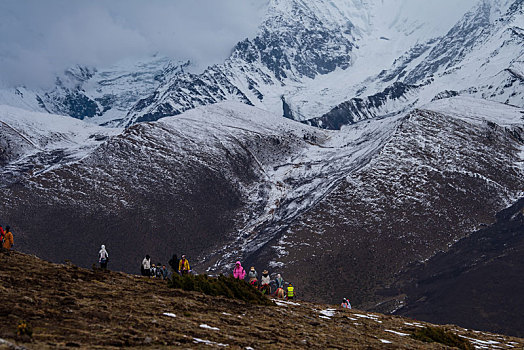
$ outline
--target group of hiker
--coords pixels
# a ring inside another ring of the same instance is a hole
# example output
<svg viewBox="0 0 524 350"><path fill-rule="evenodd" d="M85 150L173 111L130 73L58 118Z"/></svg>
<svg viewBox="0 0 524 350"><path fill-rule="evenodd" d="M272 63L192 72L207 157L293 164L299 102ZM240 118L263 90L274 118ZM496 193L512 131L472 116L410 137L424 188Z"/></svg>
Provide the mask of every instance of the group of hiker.
<svg viewBox="0 0 524 350"><path fill-rule="evenodd" d="M169 272L165 265L166 264L156 263L158 264L151 263L151 259L149 255L146 255L141 264L141 275L147 277L163 279L167 279L169 275Z"/></svg>
<svg viewBox="0 0 524 350"><path fill-rule="evenodd" d="M247 274L242 266L240 261L237 261L233 270L233 277L237 279L243 280L247 277L248 283L260 289L263 294L272 295L284 299L294 299L296 296L293 284L290 282L285 282L281 275L282 274L277 274L274 280L272 280L268 271L264 269L260 281L258 279L258 274L254 266L252 266Z"/></svg>
<svg viewBox="0 0 524 350"><path fill-rule="evenodd" d="M149 255L146 255L141 264L141 272L142 276L154 278L168 279L171 274L165 264L158 263L158 264L151 263L151 259ZM168 263L171 268L172 272L177 272L181 275L186 275L190 273L190 268L189 263L185 255L182 255L182 259L178 260L177 255L173 255Z"/></svg>
<svg viewBox="0 0 524 350"><path fill-rule="evenodd" d="M5 229L0 225L0 243L2 248L5 249L9 250L13 247L14 243L14 237L12 232L11 231L10 226L7 225Z"/></svg>

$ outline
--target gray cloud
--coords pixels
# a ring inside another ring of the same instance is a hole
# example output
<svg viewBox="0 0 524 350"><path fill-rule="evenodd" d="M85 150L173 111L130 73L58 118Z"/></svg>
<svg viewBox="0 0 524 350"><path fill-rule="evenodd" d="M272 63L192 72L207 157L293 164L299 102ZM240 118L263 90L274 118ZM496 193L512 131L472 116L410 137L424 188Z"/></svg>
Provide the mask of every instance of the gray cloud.
<svg viewBox="0 0 524 350"><path fill-rule="evenodd" d="M9 85L41 86L52 82L55 75L74 64L95 65L107 65L126 57L141 57L157 53L179 59L192 59L201 67L223 60L238 41L254 34L264 12L268 0L113 0L109 1L101 0L1 0L0 5L0 81Z"/></svg>

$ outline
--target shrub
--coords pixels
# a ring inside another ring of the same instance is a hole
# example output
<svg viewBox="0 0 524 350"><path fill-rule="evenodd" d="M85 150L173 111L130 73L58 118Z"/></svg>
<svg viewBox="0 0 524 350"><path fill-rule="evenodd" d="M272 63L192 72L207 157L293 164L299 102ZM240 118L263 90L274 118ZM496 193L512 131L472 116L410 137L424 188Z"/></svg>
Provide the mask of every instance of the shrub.
<svg viewBox="0 0 524 350"><path fill-rule="evenodd" d="M25 321L20 321L17 327L17 329L16 333L18 337L29 336L27 337L32 337L33 333L31 326Z"/></svg>
<svg viewBox="0 0 524 350"><path fill-rule="evenodd" d="M181 289L188 291L196 291L213 296L225 296L225 297L238 299L252 304L263 305L269 305L273 303L255 287L242 280L236 279L231 276L225 276L221 275L217 278L210 277L206 275L187 275L181 276L177 274L173 274L172 278L168 282L169 287Z"/></svg>
<svg viewBox="0 0 524 350"><path fill-rule="evenodd" d="M455 334L437 327L425 327L425 328L416 330L411 336L415 339L420 341L427 342L435 342L443 344L449 346L458 348L464 350L473 350L475 349L471 343L466 339L462 338Z"/></svg>

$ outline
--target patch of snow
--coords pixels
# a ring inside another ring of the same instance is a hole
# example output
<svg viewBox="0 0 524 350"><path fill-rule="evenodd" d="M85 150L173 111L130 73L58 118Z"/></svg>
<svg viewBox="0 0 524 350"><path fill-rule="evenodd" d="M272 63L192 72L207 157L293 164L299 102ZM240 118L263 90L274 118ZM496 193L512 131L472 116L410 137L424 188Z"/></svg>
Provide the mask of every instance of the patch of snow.
<svg viewBox="0 0 524 350"><path fill-rule="evenodd" d="M382 339L378 339L383 343L387 344L391 344L393 342L386 340Z"/></svg>
<svg viewBox="0 0 524 350"><path fill-rule="evenodd" d="M386 328L385 332L389 332L400 336L409 336L409 334L395 331L391 330L387 330Z"/></svg>
<svg viewBox="0 0 524 350"><path fill-rule="evenodd" d="M325 316L329 317L333 317L335 315L335 311L337 310L330 308L328 309L319 311L319 313Z"/></svg>
<svg viewBox="0 0 524 350"><path fill-rule="evenodd" d="M165 316L171 317L173 318L177 317L174 313L170 313L166 312L162 314Z"/></svg>
<svg viewBox="0 0 524 350"><path fill-rule="evenodd" d="M421 328L424 328L425 326L419 323L413 322L414 323L405 322L404 324L409 326L413 326Z"/></svg>
<svg viewBox="0 0 524 350"><path fill-rule="evenodd" d="M319 317L323 319L326 319L331 320L331 318L326 316L320 315Z"/></svg>
<svg viewBox="0 0 524 350"><path fill-rule="evenodd" d="M226 347L230 346L227 344L219 343L211 341L198 338L193 337L194 343L202 343L211 346Z"/></svg>
<svg viewBox="0 0 524 350"><path fill-rule="evenodd" d="M289 301L279 300L280 301L275 301L276 304L280 306L285 306L289 305L300 306L301 304Z"/></svg>
<svg viewBox="0 0 524 350"><path fill-rule="evenodd" d="M200 326L198 327L211 330L219 331L220 330L219 328L210 326L206 324L200 324Z"/></svg>

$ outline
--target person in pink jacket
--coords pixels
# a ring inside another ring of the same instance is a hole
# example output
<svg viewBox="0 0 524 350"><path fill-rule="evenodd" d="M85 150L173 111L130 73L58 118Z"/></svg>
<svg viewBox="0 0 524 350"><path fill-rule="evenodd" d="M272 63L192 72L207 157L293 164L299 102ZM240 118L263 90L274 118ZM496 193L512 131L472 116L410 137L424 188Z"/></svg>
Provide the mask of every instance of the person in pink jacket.
<svg viewBox="0 0 524 350"><path fill-rule="evenodd" d="M233 274L234 278L243 280L245 276L245 271L241 265L240 261L237 261L236 264L235 269L234 267Z"/></svg>

